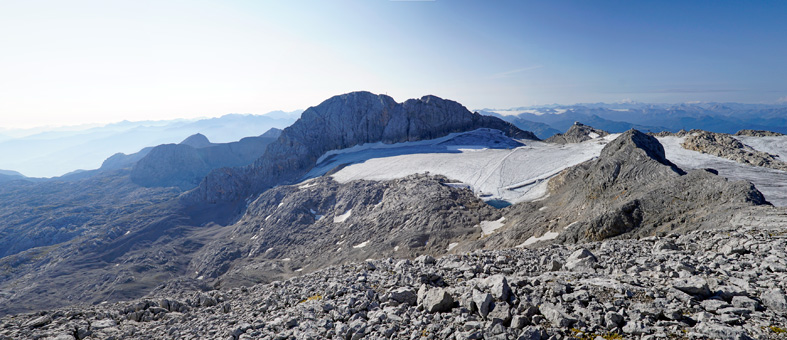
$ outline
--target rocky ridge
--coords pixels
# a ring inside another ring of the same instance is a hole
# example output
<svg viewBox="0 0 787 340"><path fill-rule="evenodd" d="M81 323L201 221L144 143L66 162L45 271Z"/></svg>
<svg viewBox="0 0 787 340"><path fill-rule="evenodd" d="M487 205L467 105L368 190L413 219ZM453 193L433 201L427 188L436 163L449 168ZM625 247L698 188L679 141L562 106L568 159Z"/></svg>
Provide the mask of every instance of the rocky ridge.
<svg viewBox="0 0 787 340"><path fill-rule="evenodd" d="M779 136L785 136L782 133L763 130L756 130L744 129L746 130L741 130L735 133L735 136L747 136L758 137Z"/></svg>
<svg viewBox="0 0 787 340"><path fill-rule="evenodd" d="M787 163L780 160L775 156L764 152L758 151L744 144L730 135L703 131L691 131L685 138L683 145L684 148L733 160L740 163L786 171L787 171Z"/></svg>
<svg viewBox="0 0 787 340"><path fill-rule="evenodd" d="M564 134L557 134L546 139L545 142L555 143L559 144L578 143L597 138L609 135L609 133L605 131L593 128L593 127L585 125L579 122L575 122Z"/></svg>
<svg viewBox="0 0 787 340"><path fill-rule="evenodd" d="M574 245L556 245L534 249L480 250L436 259L425 255L412 260L385 258L332 267L289 280L227 290L162 292L138 300L92 306L66 308L0 318L0 339L38 338L61 339L179 338L186 339L426 339L780 339L787 333L787 237L783 224L787 217L783 211L774 224L758 223L754 227L737 225L734 229L693 232L633 240L612 240Z"/></svg>
<svg viewBox="0 0 787 340"><path fill-rule="evenodd" d="M280 130L272 129L265 134L255 137L247 137L235 142L227 143L211 143L203 134L194 134L178 144L166 144L157 146L145 152L144 156L138 158L133 155L125 157L127 166L132 166L130 175L133 182L146 187L165 187L174 186L184 190L192 189L212 170L224 167L242 166L252 163L263 154L267 146L274 141Z"/></svg>
<svg viewBox="0 0 787 340"><path fill-rule="evenodd" d="M303 112L300 119L284 130L279 138L267 148L265 154L249 166L238 168L226 168L213 171L193 190L182 199L186 204L195 205L208 203L235 202L279 184L294 183L307 173L325 152L373 142L394 143L438 138L454 132L470 131L480 128L490 128L502 131L511 138L538 139L532 133L520 130L513 125L500 119L470 112L459 103L434 96L427 96L398 103L386 95L377 95L367 92L354 92L331 98Z"/></svg>

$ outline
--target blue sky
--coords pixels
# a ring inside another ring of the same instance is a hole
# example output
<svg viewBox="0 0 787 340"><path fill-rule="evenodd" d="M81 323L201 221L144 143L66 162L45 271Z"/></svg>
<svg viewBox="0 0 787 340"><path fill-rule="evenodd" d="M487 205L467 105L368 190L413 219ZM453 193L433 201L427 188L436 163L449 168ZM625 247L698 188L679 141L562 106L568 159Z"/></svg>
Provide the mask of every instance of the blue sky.
<svg viewBox="0 0 787 340"><path fill-rule="evenodd" d="M0 122L0 127L38 126L223 115L227 113L261 113L310 107L333 95L358 90L387 93L399 101L430 94L457 100L472 109L560 103L633 101L669 103L700 101L770 103L787 100L787 1L482 1L460 0L412 1L359 0L301 1L21 1L0 1Z"/></svg>

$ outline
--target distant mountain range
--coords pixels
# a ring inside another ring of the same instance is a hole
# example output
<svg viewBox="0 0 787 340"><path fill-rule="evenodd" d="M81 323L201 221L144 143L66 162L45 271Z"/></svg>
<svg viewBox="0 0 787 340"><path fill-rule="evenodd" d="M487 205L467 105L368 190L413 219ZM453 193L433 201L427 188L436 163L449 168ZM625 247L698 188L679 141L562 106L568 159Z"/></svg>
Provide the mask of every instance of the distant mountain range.
<svg viewBox="0 0 787 340"><path fill-rule="evenodd" d="M698 129L707 131L731 134L744 129L765 130L783 133L787 133L787 105L775 105L728 103L665 104L624 103L614 104L596 103L594 104L558 105L501 109L484 109L478 111L483 114L499 117L514 124L519 128L534 132L540 139L545 139L561 131L565 131L577 122L614 133L622 132L632 128L647 132L656 132Z"/></svg>
<svg viewBox="0 0 787 340"><path fill-rule="evenodd" d="M249 136L258 136L272 128L281 129L290 125L300 117L301 110L292 112L275 111L264 115L238 114L230 114L217 118L193 120L178 120L122 122L95 127L79 127L54 129L46 131L38 130L0 130L0 169L14 170L28 177L54 177L81 170L98 169L104 160L117 153L134 154L147 147L163 144L179 142L191 135L201 133L215 142L223 143L236 141Z"/></svg>

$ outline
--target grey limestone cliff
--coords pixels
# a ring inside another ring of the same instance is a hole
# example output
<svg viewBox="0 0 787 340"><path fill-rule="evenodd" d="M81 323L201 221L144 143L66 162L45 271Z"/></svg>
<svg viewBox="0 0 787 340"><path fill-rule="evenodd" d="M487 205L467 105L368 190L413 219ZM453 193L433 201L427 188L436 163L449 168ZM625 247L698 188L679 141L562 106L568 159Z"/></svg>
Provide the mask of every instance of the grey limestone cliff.
<svg viewBox="0 0 787 340"><path fill-rule="evenodd" d="M494 117L484 116L469 111L459 103L434 96L427 96L398 103L387 95L377 95L367 92L355 92L333 97L314 107L308 108L297 122L284 130L278 140L270 145L263 156L256 160L252 165L241 168L221 169L212 172L200 183L199 187L184 196L184 202L192 204L236 201L279 184L295 182L311 169L322 154L328 151L374 142L392 143L430 139L444 136L450 133L467 131L482 128L500 129L510 137L524 139L538 139L532 133L520 130L511 124Z"/></svg>

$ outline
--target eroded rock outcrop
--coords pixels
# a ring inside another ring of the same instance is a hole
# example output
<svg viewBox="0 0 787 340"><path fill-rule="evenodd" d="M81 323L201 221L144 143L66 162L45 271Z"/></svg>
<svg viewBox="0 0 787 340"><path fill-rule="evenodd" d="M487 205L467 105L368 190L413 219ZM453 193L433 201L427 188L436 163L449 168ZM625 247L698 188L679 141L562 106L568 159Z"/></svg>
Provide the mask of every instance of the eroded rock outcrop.
<svg viewBox="0 0 787 340"><path fill-rule="evenodd" d="M741 163L780 170L787 171L787 163L783 162L773 155L753 149L730 135L703 131L692 131L690 134L686 135L685 140L682 144L684 148L725 158Z"/></svg>
<svg viewBox="0 0 787 340"><path fill-rule="evenodd" d="M605 131L593 128L593 127L585 125L579 122L575 122L564 134L557 134L545 140L547 142L559 144L580 143L589 140L609 135L609 133Z"/></svg>

